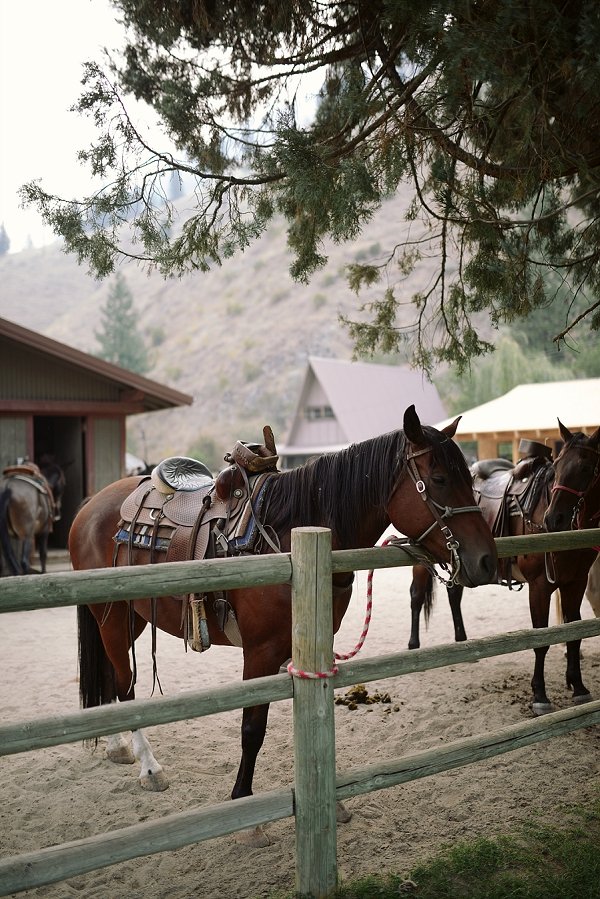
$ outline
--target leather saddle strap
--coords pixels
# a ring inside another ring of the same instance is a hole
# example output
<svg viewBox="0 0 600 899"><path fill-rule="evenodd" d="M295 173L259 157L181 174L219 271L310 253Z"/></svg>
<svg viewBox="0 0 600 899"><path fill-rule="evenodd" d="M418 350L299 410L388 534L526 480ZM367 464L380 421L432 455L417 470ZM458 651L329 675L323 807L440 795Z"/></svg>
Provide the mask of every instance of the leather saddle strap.
<svg viewBox="0 0 600 899"><path fill-rule="evenodd" d="M260 533L269 546L277 553L281 553L281 547L280 547L277 535L275 535L276 544L266 531L255 510L252 499L252 489L249 482L248 475L245 469L240 467L240 469L248 495L248 500L255 522Z"/></svg>
<svg viewBox="0 0 600 899"><path fill-rule="evenodd" d="M197 540L199 531L205 515L211 504L212 500L212 491L203 496L202 507L192 528L188 544L187 553L186 555L187 559L194 559L196 542Z"/></svg>

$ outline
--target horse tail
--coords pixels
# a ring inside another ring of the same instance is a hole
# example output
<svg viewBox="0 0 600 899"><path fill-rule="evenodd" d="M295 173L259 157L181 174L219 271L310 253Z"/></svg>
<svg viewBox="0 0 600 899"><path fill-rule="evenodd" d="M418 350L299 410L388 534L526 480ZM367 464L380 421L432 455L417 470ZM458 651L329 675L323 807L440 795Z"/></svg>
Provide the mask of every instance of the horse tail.
<svg viewBox="0 0 600 899"><path fill-rule="evenodd" d="M77 610L78 632L79 686L81 704L83 708L95 707L109 703L116 700L116 690L114 670L104 648L97 622L87 605L79 605Z"/></svg>
<svg viewBox="0 0 600 899"><path fill-rule="evenodd" d="M12 495L9 487L5 487L0 494L0 546L5 559L11 571L12 576L22 573L17 559L15 555L13 546L11 541L8 524L8 507Z"/></svg>
<svg viewBox="0 0 600 899"><path fill-rule="evenodd" d="M434 589L435 583L434 579L431 575L428 579L426 588L424 592L424 599L423 610L425 625L428 626L433 608L435 596L435 591Z"/></svg>
<svg viewBox="0 0 600 899"><path fill-rule="evenodd" d="M556 620L558 624L564 623L564 614L562 609L561 598L560 590L558 589L554 592L555 602L555 610Z"/></svg>

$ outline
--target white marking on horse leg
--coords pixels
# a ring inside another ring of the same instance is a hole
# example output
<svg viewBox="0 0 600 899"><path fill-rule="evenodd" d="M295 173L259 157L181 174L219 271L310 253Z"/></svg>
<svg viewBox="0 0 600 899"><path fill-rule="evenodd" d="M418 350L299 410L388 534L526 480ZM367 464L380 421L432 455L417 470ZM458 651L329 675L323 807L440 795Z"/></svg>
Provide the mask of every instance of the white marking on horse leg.
<svg viewBox="0 0 600 899"><path fill-rule="evenodd" d="M108 759L117 764L134 764L135 758L128 740L123 733L108 735L107 739L106 754Z"/></svg>
<svg viewBox="0 0 600 899"><path fill-rule="evenodd" d="M139 780L142 788L151 791L162 791L168 788L169 784L161 766L156 760L153 754L149 743L142 730L139 729L132 732L132 746L135 757L141 765Z"/></svg>

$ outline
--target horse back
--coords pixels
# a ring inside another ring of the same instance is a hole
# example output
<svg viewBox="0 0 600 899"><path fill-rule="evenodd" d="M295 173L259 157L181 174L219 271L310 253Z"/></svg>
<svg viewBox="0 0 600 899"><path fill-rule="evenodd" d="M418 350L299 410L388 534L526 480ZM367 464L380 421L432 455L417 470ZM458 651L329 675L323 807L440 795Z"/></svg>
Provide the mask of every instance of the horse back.
<svg viewBox="0 0 600 899"><path fill-rule="evenodd" d="M93 495L81 505L74 519L69 532L68 546L72 564L75 570L111 567L113 563L113 540L120 518L121 505L139 484L142 479L137 476L130 476L112 483Z"/></svg>
<svg viewBox="0 0 600 899"><path fill-rule="evenodd" d="M24 539L30 536L40 534L44 529L51 530L52 516L52 508L50 500L39 486L24 477L7 476L0 478L0 492L5 498L4 506L6 513L9 530L19 539Z"/></svg>

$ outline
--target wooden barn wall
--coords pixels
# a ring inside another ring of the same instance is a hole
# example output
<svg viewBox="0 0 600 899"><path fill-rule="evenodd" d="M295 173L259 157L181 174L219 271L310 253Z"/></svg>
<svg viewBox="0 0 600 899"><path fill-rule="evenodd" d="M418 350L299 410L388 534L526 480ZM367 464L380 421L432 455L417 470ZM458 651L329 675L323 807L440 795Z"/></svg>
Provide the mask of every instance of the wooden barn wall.
<svg viewBox="0 0 600 899"><path fill-rule="evenodd" d="M13 400L112 401L119 401L119 384L109 382L73 366L11 342L0 337L0 398Z"/></svg>
<svg viewBox="0 0 600 899"><path fill-rule="evenodd" d="M0 416L0 470L7 466L16 462L17 458L27 455L28 437L27 431L28 427L28 421L27 417L21 416Z"/></svg>
<svg viewBox="0 0 600 899"><path fill-rule="evenodd" d="M90 492L96 492L105 486L119 479L123 474L121 467L124 459L125 445L125 425L123 418L94 417L88 419L88 443L91 455L91 468L93 480Z"/></svg>

